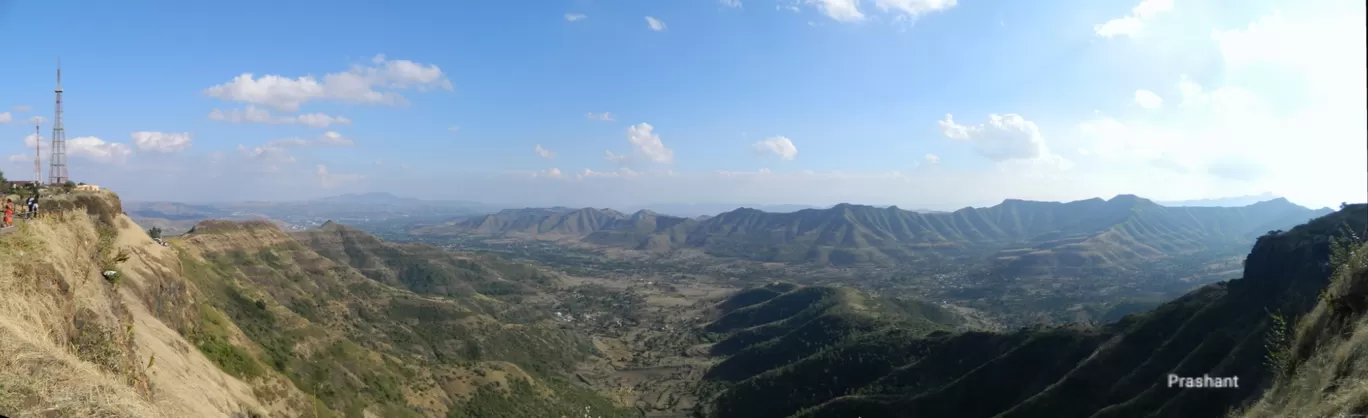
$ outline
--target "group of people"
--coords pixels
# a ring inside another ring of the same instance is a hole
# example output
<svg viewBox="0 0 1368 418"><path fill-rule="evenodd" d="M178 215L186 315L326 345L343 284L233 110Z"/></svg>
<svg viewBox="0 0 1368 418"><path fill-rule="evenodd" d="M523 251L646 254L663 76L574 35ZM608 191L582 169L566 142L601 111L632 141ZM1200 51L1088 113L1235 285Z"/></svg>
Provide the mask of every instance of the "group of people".
<svg viewBox="0 0 1368 418"><path fill-rule="evenodd" d="M5 197L4 204L3 227L13 227L14 202ZM31 218L37 214L38 208L38 194L36 191L26 200L26 204L28 211L25 215L26 219Z"/></svg>

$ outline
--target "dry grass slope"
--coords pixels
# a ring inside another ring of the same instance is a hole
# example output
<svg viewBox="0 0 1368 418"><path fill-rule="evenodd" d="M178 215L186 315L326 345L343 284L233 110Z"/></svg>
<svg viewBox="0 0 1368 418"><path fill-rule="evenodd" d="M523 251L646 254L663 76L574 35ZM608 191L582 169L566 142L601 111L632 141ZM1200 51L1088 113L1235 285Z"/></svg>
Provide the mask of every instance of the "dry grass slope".
<svg viewBox="0 0 1368 418"><path fill-rule="evenodd" d="M1361 309L1368 300L1368 246L1353 242L1339 242L1335 257L1336 269L1331 281L1317 306L1297 322L1294 337L1286 347L1274 347L1273 359L1286 358L1283 373L1257 402L1246 410L1234 412L1230 415L1253 418L1276 417L1334 417L1368 413L1368 314Z"/></svg>
<svg viewBox="0 0 1368 418"><path fill-rule="evenodd" d="M284 407L263 408L249 385L222 372L178 332L191 324L185 310L193 306L192 288L180 277L174 250L155 244L138 226L122 214L119 198L110 192L51 194L44 203L52 215L20 224L15 232L0 236L0 294L7 295L0 307L0 414L11 416L169 417L261 416L264 410L275 416L298 416L297 412ZM101 274L110 269L120 273L108 279Z"/></svg>

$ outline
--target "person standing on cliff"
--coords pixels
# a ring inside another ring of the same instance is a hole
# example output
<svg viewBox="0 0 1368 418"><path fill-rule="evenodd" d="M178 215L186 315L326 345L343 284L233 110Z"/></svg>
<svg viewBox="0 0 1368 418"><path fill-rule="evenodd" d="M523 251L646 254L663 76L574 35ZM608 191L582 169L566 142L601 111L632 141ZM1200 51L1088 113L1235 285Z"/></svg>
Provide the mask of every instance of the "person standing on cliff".
<svg viewBox="0 0 1368 418"><path fill-rule="evenodd" d="M27 202L28 211L26 217L31 218L37 215L38 207L38 203L39 195L37 189L35 188L34 192L29 198Z"/></svg>
<svg viewBox="0 0 1368 418"><path fill-rule="evenodd" d="M14 209L13 202L6 196L4 203L4 214L3 221L5 227L13 227L13 215Z"/></svg>

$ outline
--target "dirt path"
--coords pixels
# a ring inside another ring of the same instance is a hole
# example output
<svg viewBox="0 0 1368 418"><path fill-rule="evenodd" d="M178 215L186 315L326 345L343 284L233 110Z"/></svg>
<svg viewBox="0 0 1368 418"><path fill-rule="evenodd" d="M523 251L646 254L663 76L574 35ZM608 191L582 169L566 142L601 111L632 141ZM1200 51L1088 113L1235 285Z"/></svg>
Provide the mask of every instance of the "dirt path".
<svg viewBox="0 0 1368 418"><path fill-rule="evenodd" d="M16 215L13 219L15 226L11 227L0 228L0 235L6 235L12 233L17 230L18 225L27 219L17 216Z"/></svg>

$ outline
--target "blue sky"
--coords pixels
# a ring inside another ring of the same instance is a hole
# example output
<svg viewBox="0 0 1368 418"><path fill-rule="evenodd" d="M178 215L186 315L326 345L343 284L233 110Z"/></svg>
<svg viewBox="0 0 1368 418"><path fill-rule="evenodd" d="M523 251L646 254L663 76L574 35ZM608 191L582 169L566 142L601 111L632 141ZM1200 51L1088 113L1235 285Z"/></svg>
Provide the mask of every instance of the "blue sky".
<svg viewBox="0 0 1368 418"><path fill-rule="evenodd" d="M36 115L52 120L54 61L61 55L71 175L139 200L288 199L377 190L428 198L458 198L510 204L789 203L826 204L844 201L939 208L990 204L1005 198L1062 200L1133 193L1167 201L1273 192L1316 207L1364 199L1366 169L1364 99L1363 80L1363 4L1340 0L1276 1L1097 0L1025 2L957 0L716 0L424 2L104 2L0 0L0 39L11 39L0 74L0 151L0 167L11 179L32 177L25 141Z"/></svg>

